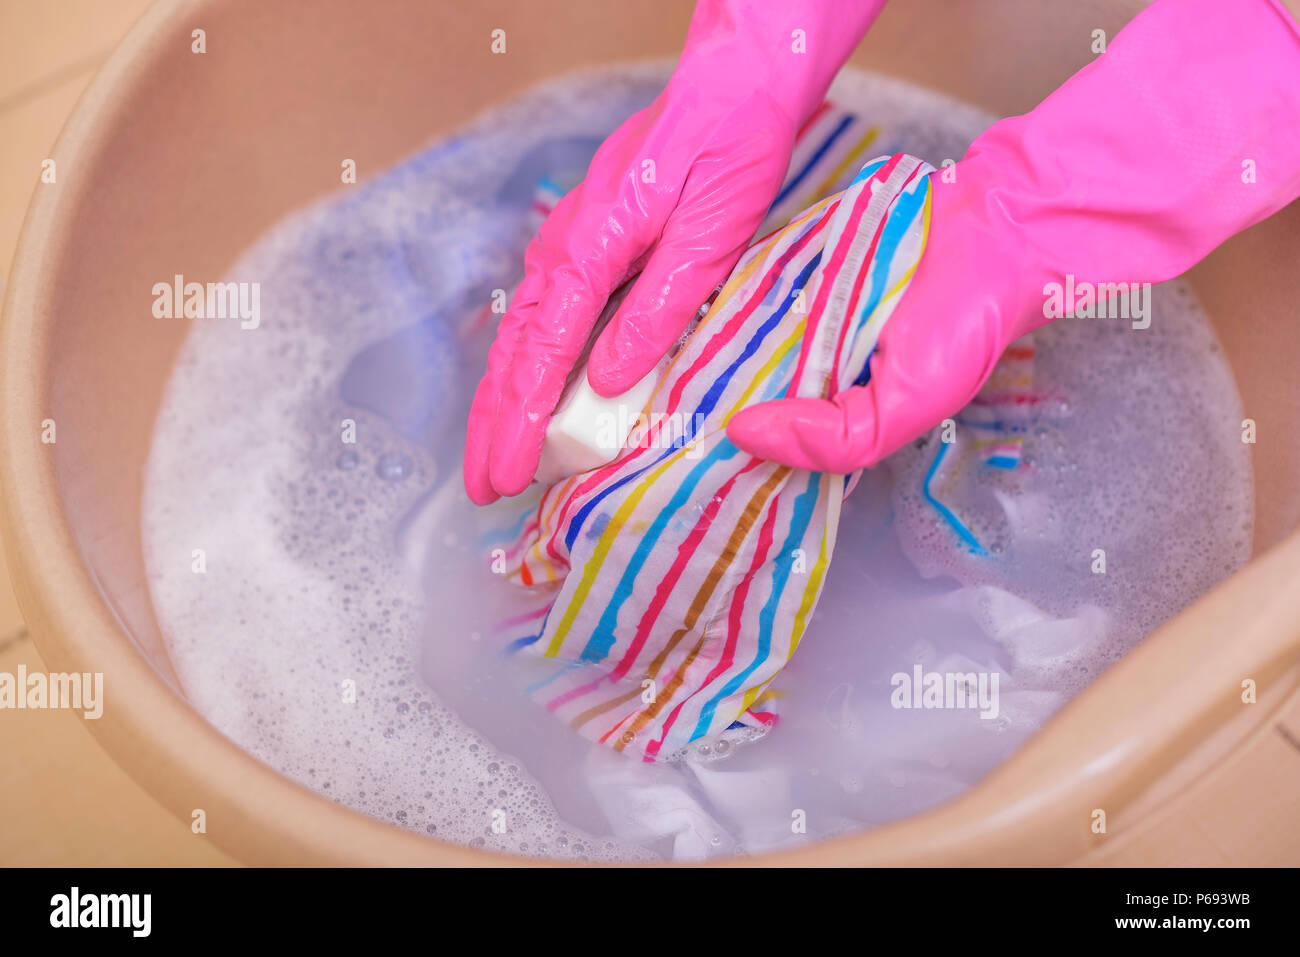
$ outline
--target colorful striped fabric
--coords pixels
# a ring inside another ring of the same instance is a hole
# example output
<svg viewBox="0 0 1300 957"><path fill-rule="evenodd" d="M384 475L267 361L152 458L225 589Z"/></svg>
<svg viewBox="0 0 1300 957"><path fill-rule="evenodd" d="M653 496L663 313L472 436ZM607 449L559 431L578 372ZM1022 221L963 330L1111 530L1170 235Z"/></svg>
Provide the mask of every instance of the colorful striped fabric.
<svg viewBox="0 0 1300 957"><path fill-rule="evenodd" d="M528 515L508 557L508 575L538 595L537 611L519 621L514 650L561 662L532 692L551 711L586 736L648 761L671 756L701 736L760 733L776 720L770 683L795 651L817 601L835 542L840 506L853 477L799 471L748 457L726 439L725 424L741 407L781 396L829 397L860 380L881 329L914 272L928 232L931 167L905 154L874 159L852 174L873 133L849 115L828 106L810 121L768 223L781 223L791 203L803 203L809 192L850 181L844 191L823 199L751 246L698 326L674 357L644 411L617 461L549 487Z"/></svg>
<svg viewBox="0 0 1300 957"><path fill-rule="evenodd" d="M880 129L857 115L827 101L805 122L798 134L785 181L757 235L762 236L787 224L797 215L815 203L847 187L861 167L872 154L871 150L880 136Z"/></svg>

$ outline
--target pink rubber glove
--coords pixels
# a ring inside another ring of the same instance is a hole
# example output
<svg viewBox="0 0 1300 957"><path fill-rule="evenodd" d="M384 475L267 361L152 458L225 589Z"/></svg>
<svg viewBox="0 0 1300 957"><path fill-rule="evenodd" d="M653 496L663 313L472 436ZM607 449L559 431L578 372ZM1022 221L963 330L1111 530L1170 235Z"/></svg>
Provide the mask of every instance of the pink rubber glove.
<svg viewBox="0 0 1300 957"><path fill-rule="evenodd" d="M879 339L868 383L823 400L798 398L772 401L743 410L729 423L728 437L740 448L758 457L809 470L847 473L876 463L970 403L1008 344L1045 322L1046 286L1072 274L1077 282L1158 282L1178 276L1231 236L1272 214L1300 195L1300 27L1275 0L1156 0L1115 37L1108 50L1025 116L1004 119L985 132L947 175L935 173L930 237L918 271Z"/></svg>
<svg viewBox="0 0 1300 957"><path fill-rule="evenodd" d="M677 68L662 95L610 135L595 156L584 181L559 202L526 252L525 276L499 328L469 414L464 473L468 494L479 505L523 491L536 471L548 420L611 292L640 272L630 294L594 345L588 365L589 384L602 396L616 396L638 383L673 346L700 305L728 275L764 217L784 178L798 127L821 102L831 81L886 0L699 0Z"/></svg>

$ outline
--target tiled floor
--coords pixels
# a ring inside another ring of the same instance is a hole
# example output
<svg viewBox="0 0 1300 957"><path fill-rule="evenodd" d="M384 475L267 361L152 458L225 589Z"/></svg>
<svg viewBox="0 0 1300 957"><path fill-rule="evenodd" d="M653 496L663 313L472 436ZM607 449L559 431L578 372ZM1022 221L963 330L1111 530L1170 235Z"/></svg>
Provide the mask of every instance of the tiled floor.
<svg viewBox="0 0 1300 957"><path fill-rule="evenodd" d="M68 711L0 711L0 865L103 865L220 864L232 862L171 815L118 768L81 725L84 719ZM0 277L8 272L31 191L44 159L76 101L109 51L149 4L150 0L0 0ZM10 587L5 557L0 553L0 671L12 673L23 663L30 670L45 670L34 645L27 635Z"/></svg>

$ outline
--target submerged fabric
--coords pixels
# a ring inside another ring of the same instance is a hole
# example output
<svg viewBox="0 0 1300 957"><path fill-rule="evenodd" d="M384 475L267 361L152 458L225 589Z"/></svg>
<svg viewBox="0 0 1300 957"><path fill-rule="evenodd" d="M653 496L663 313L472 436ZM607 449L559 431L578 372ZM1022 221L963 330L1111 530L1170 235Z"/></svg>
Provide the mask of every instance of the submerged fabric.
<svg viewBox="0 0 1300 957"><path fill-rule="evenodd" d="M1045 404L1053 397L1036 383L1034 333L1030 333L1006 349L981 391L955 419L949 435L941 424L940 437L921 488L925 499L971 553L985 557L997 549L997 529L987 519L985 501L991 491L1000 507L991 510L1001 514L1018 496L1019 481L992 482L989 475L1021 471L1024 448L1030 433L1043 421Z"/></svg>
<svg viewBox="0 0 1300 957"><path fill-rule="evenodd" d="M547 489L508 555L508 574L539 593L539 608L514 646L520 651L565 662L533 692L545 706L586 736L647 760L671 756L694 739L732 729L762 729L776 719L767 686L794 653L815 605L833 551L841 501L853 477L803 472L751 458L726 440L725 424L743 406L781 396L829 397L863 379L875 340L919 261L928 224L930 166L902 154L870 161L847 186L750 247L704 318L673 359L619 459ZM789 182L774 206L776 212L813 175L800 175L798 156Z"/></svg>

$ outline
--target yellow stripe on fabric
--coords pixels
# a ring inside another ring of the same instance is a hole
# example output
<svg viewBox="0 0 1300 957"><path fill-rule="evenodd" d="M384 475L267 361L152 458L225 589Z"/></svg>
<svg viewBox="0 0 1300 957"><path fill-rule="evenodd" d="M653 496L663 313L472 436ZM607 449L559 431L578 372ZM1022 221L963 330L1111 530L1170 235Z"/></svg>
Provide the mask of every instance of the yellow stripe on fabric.
<svg viewBox="0 0 1300 957"><path fill-rule="evenodd" d="M738 553L740 546L757 520L768 500L790 471L787 467L779 467L763 484L746 505L737 524L732 531L726 546L715 562L684 616L683 627L677 629L668 643L649 664L646 673L647 678L655 679L669 656L685 636L693 631L712 594ZM640 689L635 689L630 693L593 706L580 714L571 722L571 727L578 728L594 718L624 703L640 693ZM671 694L661 704L658 699L648 709L651 718L657 715L659 709L671 700Z"/></svg>
<svg viewBox="0 0 1300 957"><path fill-rule="evenodd" d="M927 193L923 205L920 250L922 255L928 243L930 227L932 200L932 190L927 182L926 187ZM922 257L918 255L895 286L886 295L886 299L893 297L901 293L906 285L910 282L918 267Z"/></svg>
<svg viewBox="0 0 1300 957"><path fill-rule="evenodd" d="M913 277L919 265L920 257L917 257L895 284L885 294L878 303L872 317L868 318L866 325L870 326L875 316L881 314L882 307L889 303L903 292ZM923 253L927 243L930 224L931 200L931 194L927 193L926 199L923 205L922 234L920 247Z"/></svg>
<svg viewBox="0 0 1300 957"><path fill-rule="evenodd" d="M737 523L733 526L726 544L714 563L694 597L683 622L684 628L678 631L670 642L652 660L648 668L648 677L656 679L660 670L678 643L687 631L693 630L708 605L709 600L736 558L742 545L777 487L783 483L790 470L787 466L781 466L774 470L746 504Z"/></svg>
<svg viewBox="0 0 1300 957"><path fill-rule="evenodd" d="M782 691L768 687L771 681L775 679L775 675L766 681L746 690L742 703L742 713L752 708L763 704L768 701L775 701L783 699L786 695Z"/></svg>
<svg viewBox="0 0 1300 957"><path fill-rule="evenodd" d="M639 481L602 532L601 538L583 570L583 576L544 654L547 657L556 657L577 616L580 603L590 591L604 561L612 547L614 534L625 525L636 507L649 489L677 459L691 448L687 445L680 449L661 465ZM759 369L742 395L721 421L725 424L748 400L753 393L772 373L789 352L802 338L806 321L800 320L793 332L770 359ZM661 383L671 377L663 376ZM763 257L756 257L756 263Z"/></svg>
<svg viewBox="0 0 1300 957"><path fill-rule="evenodd" d="M577 614L577 602L589 592L604 560L612 546L611 532L624 526L631 513L650 487L690 446L685 446L641 480L615 514L602 533L601 539L584 569L583 578L545 653L546 657L555 657ZM722 421L724 425L747 402L759 385L765 381L802 337L806 321L801 319L794 331L773 356L759 369L738 401L726 414ZM759 255L747 268L757 269L764 257ZM656 392L672 377L665 374L656 386Z"/></svg>
<svg viewBox="0 0 1300 957"><path fill-rule="evenodd" d="M886 294L885 301L900 294L910 282L919 265L921 256L918 256L911 264L900 279ZM927 183L927 195L923 205L922 232L920 247L922 254L928 242L928 235L930 227L932 196Z"/></svg>
<svg viewBox="0 0 1300 957"><path fill-rule="evenodd" d="M723 415L722 422L724 427L737 412L745 405L756 390L763 385L792 349L799 347L807 321L801 319L790 336L780 345L775 353L753 376L749 384L735 404Z"/></svg>
<svg viewBox="0 0 1300 957"><path fill-rule="evenodd" d="M926 187L927 193L923 208L922 233L920 249L923 256L928 239L930 228L931 209L933 193L931 186L927 180Z"/></svg>
<svg viewBox="0 0 1300 957"><path fill-rule="evenodd" d="M614 528L617 521L620 528L626 521L625 516L620 522L620 516L626 507L627 502L605 528L596 551L584 570L584 576L567 611L555 638L545 653L552 657L562 643L564 635L576 617L578 600L590 590L595 577L609 550L606 537ZM769 359L754 377L742 396L724 418L724 423L745 405L749 397L779 364L782 359L801 342L805 321L801 319L795 330L779 348L776 354ZM694 621L689 621L685 629L680 629L666 648L660 654L652 665L650 673L652 677L656 675L659 667L683 636L693 628ZM774 486L775 482L783 479L787 470L783 468L776 471L764 484L746 508L745 515L749 513L749 507L760 498L764 501L770 496L769 486ZM659 479L668 462L640 484L628 499L639 501L652 482ZM691 612L696 612L695 604L699 601L701 594L717 586L712 571L691 606ZM649 710L652 718L664 704L671 700L671 692L668 698L654 703ZM741 525L746 527L733 530L732 537L747 532L748 524L742 519ZM729 541L728 548L718 560L726 559L726 564L730 564L731 556L727 553L733 549ZM594 712L599 713L608 707L595 706ZM823 539L822 554L824 563L825 544Z"/></svg>
<svg viewBox="0 0 1300 957"><path fill-rule="evenodd" d="M599 571L612 546L617 533L628 521L636 507L649 489L676 461L688 451L689 446L684 446L638 483L607 524L584 570L582 579L575 591L550 643L544 655L548 657L556 656L575 620L582 603L591 589Z"/></svg>
<svg viewBox="0 0 1300 957"><path fill-rule="evenodd" d="M815 603L821 587L821 583L829 563L827 544L828 540L827 528L824 524L818 559L809 577L809 581L794 620L790 650L787 661L796 651L806 627L807 617Z"/></svg>
<svg viewBox="0 0 1300 957"><path fill-rule="evenodd" d="M626 524L637 504L642 500L649 489L677 459L691 449L688 445L680 449L664 463L640 480L602 532L600 540L583 570L583 577L568 606L545 653L548 658L556 656L578 613L578 607L594 585L594 581L611 549L614 535ZM723 418L724 425L745 404L753 393L777 367L791 349L796 348L802 338L805 322L801 319L794 331L756 374L743 394Z"/></svg>
<svg viewBox="0 0 1300 957"><path fill-rule="evenodd" d="M879 128L873 126L866 133L818 187L806 194L811 199L800 205L806 205L817 197L824 197L842 176L847 172L854 161L867 147L871 145L879 134Z"/></svg>
<svg viewBox="0 0 1300 957"><path fill-rule="evenodd" d="M733 274L725 284L706 316L701 321L701 326L708 322L710 317L725 306L736 293L764 263L769 248L781 239L781 234L776 234L762 253L753 257L738 273ZM659 377L651 396L650 403L655 401L666 384L675 379L672 372L676 364L687 350L683 348L674 355L663 375Z"/></svg>
<svg viewBox="0 0 1300 957"><path fill-rule="evenodd" d="M759 254L753 256L747 264L727 281L708 313L701 322L701 327L731 300L742 287L748 283L756 271L765 266L774 246L804 222L820 215L826 205L837 197L827 197L815 206L804 211L787 225L774 232ZM662 388L675 377L671 374L677 362L688 351L682 348L672 359L665 373L659 378L647 407L657 399Z"/></svg>
<svg viewBox="0 0 1300 957"><path fill-rule="evenodd" d="M826 207L834 202L838 202L840 197L837 193L823 198L814 204L802 210L782 226L773 231L773 237L778 238L787 234L791 231L802 227L812 219L819 218L824 212Z"/></svg>

